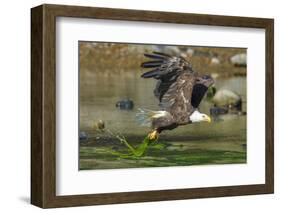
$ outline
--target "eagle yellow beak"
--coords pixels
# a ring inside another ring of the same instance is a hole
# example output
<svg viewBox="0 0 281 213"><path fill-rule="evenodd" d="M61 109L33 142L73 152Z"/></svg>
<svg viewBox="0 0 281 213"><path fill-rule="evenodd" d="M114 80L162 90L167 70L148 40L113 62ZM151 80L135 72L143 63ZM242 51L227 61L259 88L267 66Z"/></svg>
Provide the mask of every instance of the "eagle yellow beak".
<svg viewBox="0 0 281 213"><path fill-rule="evenodd" d="M206 115L206 118L203 120L209 123L211 122L211 118L210 117Z"/></svg>

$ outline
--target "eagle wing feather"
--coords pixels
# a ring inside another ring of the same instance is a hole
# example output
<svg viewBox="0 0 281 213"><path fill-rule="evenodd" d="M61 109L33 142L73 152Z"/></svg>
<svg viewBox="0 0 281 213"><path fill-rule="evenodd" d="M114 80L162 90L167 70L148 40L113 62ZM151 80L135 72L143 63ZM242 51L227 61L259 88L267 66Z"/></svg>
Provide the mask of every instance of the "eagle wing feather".
<svg viewBox="0 0 281 213"><path fill-rule="evenodd" d="M163 53L153 52L153 54L143 54L148 58L152 60L140 64L144 68L152 68L147 72L143 73L141 77L146 78L153 78L157 80L156 88L154 90L154 94L159 100L159 105L161 109L170 112L166 115L153 119L153 126L159 129L163 128L174 128L178 125L183 125L189 123L189 117L197 107L198 107L208 88L213 83L213 79L209 76L206 75L202 76L198 76L198 73L193 70L191 64L181 57L173 57Z"/></svg>
<svg viewBox="0 0 281 213"><path fill-rule="evenodd" d="M194 107L192 106L191 99L192 95L193 87L196 81L196 76L192 73L183 72L177 79L169 88L162 98L160 104L161 109L169 112L173 117L175 122L179 124L185 124L189 122L189 115L191 115L194 110Z"/></svg>

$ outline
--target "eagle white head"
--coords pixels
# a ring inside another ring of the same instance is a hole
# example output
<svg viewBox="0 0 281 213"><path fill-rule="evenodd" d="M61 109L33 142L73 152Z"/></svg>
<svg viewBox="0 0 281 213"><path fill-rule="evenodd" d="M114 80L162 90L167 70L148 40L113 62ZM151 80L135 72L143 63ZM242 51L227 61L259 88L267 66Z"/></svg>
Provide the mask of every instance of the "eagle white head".
<svg viewBox="0 0 281 213"><path fill-rule="evenodd" d="M195 110L191 115L190 117L190 121L193 123L200 122L204 122L204 121L209 123L211 122L211 118L207 115L199 112L200 111Z"/></svg>

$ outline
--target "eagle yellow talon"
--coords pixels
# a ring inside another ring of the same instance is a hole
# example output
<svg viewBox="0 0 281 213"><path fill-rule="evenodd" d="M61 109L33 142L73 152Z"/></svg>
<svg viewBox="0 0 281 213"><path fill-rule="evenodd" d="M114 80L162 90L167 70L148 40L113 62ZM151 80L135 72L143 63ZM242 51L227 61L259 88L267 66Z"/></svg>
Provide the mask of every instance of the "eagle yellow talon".
<svg viewBox="0 0 281 213"><path fill-rule="evenodd" d="M152 131L151 134L150 132L148 136L149 140L157 140L159 136L159 132L158 134L157 130Z"/></svg>

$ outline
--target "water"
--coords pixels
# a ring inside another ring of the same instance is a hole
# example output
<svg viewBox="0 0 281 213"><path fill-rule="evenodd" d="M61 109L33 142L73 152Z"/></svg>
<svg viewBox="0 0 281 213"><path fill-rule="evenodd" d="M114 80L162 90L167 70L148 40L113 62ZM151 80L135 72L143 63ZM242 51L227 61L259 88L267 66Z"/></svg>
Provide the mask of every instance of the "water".
<svg viewBox="0 0 281 213"><path fill-rule="evenodd" d="M230 115L222 116L220 120L212 123L201 123L188 125L179 127L171 131L163 131L158 142L150 146L145 156L137 158L135 157L121 157L114 154L115 151L127 153L128 149L115 138L108 134L98 131L93 127L95 122L99 120L103 120L107 129L109 129L114 133L124 135L128 141L134 146L139 145L150 130L149 128L140 126L136 123L135 116L138 108L142 108L154 110L158 110L158 102L152 92L155 86L155 80L151 79L141 79L138 74L126 73L119 75L94 74L90 72L85 71L80 77L80 98L80 131L84 132L89 136L88 140L80 140L80 169L99 169L120 168L143 167L168 166L202 165L209 164L246 163L246 116ZM215 82L217 88L226 88L234 91L242 96L243 104L243 111L246 111L246 77L232 77L224 79L217 79ZM115 107L117 101L128 98L134 101L134 109L130 111L121 110ZM200 107L201 112L208 114L211 103L203 101Z"/></svg>

